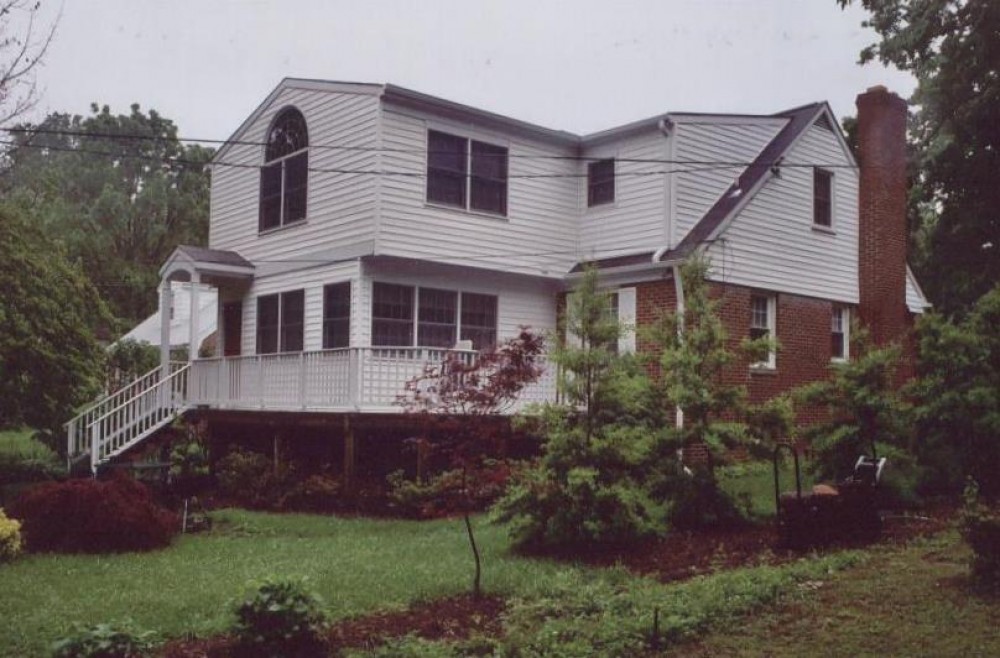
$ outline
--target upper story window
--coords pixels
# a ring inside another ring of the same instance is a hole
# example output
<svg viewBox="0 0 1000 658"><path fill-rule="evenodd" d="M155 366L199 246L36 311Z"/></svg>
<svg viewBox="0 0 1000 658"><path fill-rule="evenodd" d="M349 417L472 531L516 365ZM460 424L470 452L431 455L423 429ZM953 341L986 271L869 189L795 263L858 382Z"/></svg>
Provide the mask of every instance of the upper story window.
<svg viewBox="0 0 1000 658"><path fill-rule="evenodd" d="M296 108L286 108L276 118L268 134L265 150L264 165L261 170L260 183L259 230L264 231L306 219L306 208L308 169L308 135L305 119Z"/></svg>
<svg viewBox="0 0 1000 658"><path fill-rule="evenodd" d="M831 172L822 169L814 168L813 193L814 206L813 211L813 220L815 226L828 228L832 227L832 182L833 176Z"/></svg>
<svg viewBox="0 0 1000 658"><path fill-rule="evenodd" d="M776 352L773 343L776 333L776 298L772 295L753 294L750 300L750 339L768 338L773 341L765 359L752 365L761 368L776 368Z"/></svg>
<svg viewBox="0 0 1000 658"><path fill-rule="evenodd" d="M304 346L304 290L298 290L257 297L257 354L302 351Z"/></svg>
<svg viewBox="0 0 1000 658"><path fill-rule="evenodd" d="M508 148L432 130L428 134L427 183L427 198L428 202L502 215L507 213Z"/></svg>
<svg viewBox="0 0 1000 658"><path fill-rule="evenodd" d="M587 180L587 201L588 207L615 202L615 162L613 158L588 163Z"/></svg>
<svg viewBox="0 0 1000 658"><path fill-rule="evenodd" d="M843 361L849 359L849 342L850 320L850 312L849 308L841 306L834 306L831 318L831 359L837 361Z"/></svg>

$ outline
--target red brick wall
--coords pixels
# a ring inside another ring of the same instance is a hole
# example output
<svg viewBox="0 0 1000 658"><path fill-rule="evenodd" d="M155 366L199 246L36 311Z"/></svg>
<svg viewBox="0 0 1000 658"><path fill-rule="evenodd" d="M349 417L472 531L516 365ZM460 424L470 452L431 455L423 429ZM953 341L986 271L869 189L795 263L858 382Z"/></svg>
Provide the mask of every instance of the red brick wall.
<svg viewBox="0 0 1000 658"><path fill-rule="evenodd" d="M747 358L739 358L725 375L728 381L747 386L751 402L758 403L803 384L828 377L831 354L830 327L833 302L785 294L778 294L776 312L777 337L780 345L775 370L752 369ZM710 292L713 297L721 300L719 312L727 332L731 349L738 355L741 341L749 336L750 300L753 289L734 285L713 283ZM675 309L676 298L673 280L666 280L637 284L637 324L640 328L652 324L662 311ZM823 413L820 408L801 411L799 420L804 423L818 420ZM641 328L638 350L648 352L652 347L648 341L641 339Z"/></svg>
<svg viewBox="0 0 1000 658"><path fill-rule="evenodd" d="M904 338L911 325L905 302L907 236L906 221L906 102L883 87L875 87L857 97L860 174L859 199L859 271L860 301L859 310L862 323L870 329L876 346Z"/></svg>

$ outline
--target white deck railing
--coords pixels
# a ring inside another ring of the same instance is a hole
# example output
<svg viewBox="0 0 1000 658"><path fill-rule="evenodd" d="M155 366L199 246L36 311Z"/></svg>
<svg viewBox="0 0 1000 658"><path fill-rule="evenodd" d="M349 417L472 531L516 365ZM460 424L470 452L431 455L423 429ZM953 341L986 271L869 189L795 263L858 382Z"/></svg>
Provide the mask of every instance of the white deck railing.
<svg viewBox="0 0 1000 658"><path fill-rule="evenodd" d="M426 364L440 363L450 352L471 363L476 352L433 348L378 348L347 348L307 352L206 359L197 360L192 365L189 384L189 405L222 409L256 409L282 411L347 411L400 412L402 408L394 404L408 380L421 374ZM516 410L529 403L555 400L556 380L549 368L544 368L541 378L522 392Z"/></svg>
<svg viewBox="0 0 1000 658"><path fill-rule="evenodd" d="M406 382L422 373L426 365L441 363L450 353L470 364L477 352L433 348L345 348L319 351L195 360L192 364L172 363L167 377L157 368L93 405L67 423L68 457L73 458L89 452L92 469L123 452L170 422L185 409L196 407L241 410L396 413L404 411L395 401L404 391ZM543 371L539 380L524 389L508 413L521 412L528 404L556 400L555 369L546 366L543 359Z"/></svg>
<svg viewBox="0 0 1000 658"><path fill-rule="evenodd" d="M107 428L114 424L123 425L136 423L146 415L145 406L149 401L147 393L157 385L161 376L161 367L157 366L120 389L108 395L85 409L66 424L67 432L67 456L72 458L88 452L91 448L93 436L92 427L99 419ZM169 371L171 376L187 367L187 362L171 362ZM115 433L118 428L112 428L111 434Z"/></svg>

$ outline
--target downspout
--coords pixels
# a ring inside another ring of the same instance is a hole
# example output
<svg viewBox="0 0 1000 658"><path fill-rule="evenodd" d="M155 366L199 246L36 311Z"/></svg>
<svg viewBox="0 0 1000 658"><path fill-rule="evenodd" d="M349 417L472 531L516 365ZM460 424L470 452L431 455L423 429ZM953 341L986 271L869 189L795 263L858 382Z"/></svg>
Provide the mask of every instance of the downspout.
<svg viewBox="0 0 1000 658"><path fill-rule="evenodd" d="M684 317L686 310L685 300L680 265L676 263L672 266L676 299L676 311L678 319L677 328L678 339L682 342L684 335ZM675 427L681 430L684 426L684 410L678 405L675 410Z"/></svg>

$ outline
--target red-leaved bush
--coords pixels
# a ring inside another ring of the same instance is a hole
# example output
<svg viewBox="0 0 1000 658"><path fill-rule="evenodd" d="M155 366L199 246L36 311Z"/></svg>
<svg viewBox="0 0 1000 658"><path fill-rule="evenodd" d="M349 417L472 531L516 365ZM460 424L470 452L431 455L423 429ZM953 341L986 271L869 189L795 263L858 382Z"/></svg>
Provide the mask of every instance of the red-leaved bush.
<svg viewBox="0 0 1000 658"><path fill-rule="evenodd" d="M150 550L168 546L180 527L178 516L155 503L148 488L124 474L108 480L79 479L43 484L26 491L9 508L10 515L21 520L24 539L29 551L79 553L103 553Z"/></svg>

